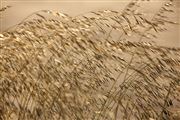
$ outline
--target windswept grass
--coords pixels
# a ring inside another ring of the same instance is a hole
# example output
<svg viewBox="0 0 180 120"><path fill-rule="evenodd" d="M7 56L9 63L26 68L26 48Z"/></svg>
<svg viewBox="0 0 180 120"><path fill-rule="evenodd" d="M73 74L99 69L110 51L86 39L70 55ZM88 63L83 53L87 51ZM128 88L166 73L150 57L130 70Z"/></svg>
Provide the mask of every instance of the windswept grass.
<svg viewBox="0 0 180 120"><path fill-rule="evenodd" d="M147 18L141 10L144 0L132 0L123 11L118 11L108 10L91 12L80 16L72 17L66 14L48 10L41 10L30 15L20 23L8 29L0 34L0 120L154 120L163 120L178 119L172 108L176 107L179 103L180 59L180 48L172 48L156 45L152 40L158 37L156 33L165 31L168 24L178 25L167 16L174 13L172 0L167 0L161 8L151 18ZM0 12L5 11L3 7Z"/></svg>

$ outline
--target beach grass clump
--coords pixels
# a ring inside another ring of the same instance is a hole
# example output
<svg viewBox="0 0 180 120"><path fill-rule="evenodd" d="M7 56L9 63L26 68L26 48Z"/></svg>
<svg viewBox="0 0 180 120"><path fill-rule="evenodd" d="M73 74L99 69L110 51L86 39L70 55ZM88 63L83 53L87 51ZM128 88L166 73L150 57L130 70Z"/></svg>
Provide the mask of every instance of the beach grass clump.
<svg viewBox="0 0 180 120"><path fill-rule="evenodd" d="M159 37L157 33L165 31L167 24L177 25L177 23L171 20L167 15L174 14L172 0L165 1L162 7L151 18L147 18L141 9L142 4L148 1L140 0L132 0L122 11L106 10L95 11L85 14L73 17L63 13L47 10L43 10L33 13L16 25L4 31L0 35L0 120L169 120L178 119L179 102L180 62L180 48L174 48L157 45L153 40ZM1 8L0 13L1 15L6 8Z"/></svg>

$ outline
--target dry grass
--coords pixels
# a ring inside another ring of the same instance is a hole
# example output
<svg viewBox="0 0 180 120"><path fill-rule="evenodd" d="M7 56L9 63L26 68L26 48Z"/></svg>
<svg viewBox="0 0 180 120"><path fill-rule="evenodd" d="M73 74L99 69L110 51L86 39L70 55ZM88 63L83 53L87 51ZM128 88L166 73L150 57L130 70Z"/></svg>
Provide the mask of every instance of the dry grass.
<svg viewBox="0 0 180 120"><path fill-rule="evenodd" d="M0 120L94 120L150 120L154 119L161 120L178 119L179 92L180 70L180 48L170 48L157 45L151 41L157 37L155 33L164 31L167 24L177 24L168 18L168 14L173 14L173 0L167 1L152 18L147 19L143 12L138 11L143 2L139 0L134 0L121 12L109 10L91 12L87 14L74 17L71 17L65 14L47 10L38 11L29 16L20 23L7 30L0 34ZM129 41L134 38L137 41ZM5 11L4 7L0 12Z"/></svg>

